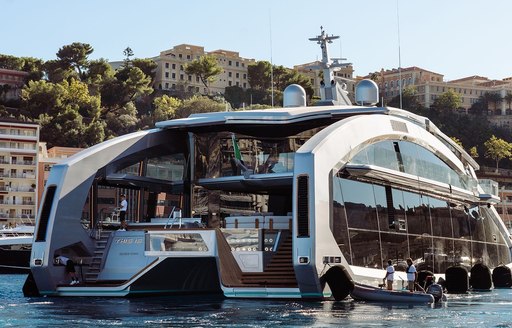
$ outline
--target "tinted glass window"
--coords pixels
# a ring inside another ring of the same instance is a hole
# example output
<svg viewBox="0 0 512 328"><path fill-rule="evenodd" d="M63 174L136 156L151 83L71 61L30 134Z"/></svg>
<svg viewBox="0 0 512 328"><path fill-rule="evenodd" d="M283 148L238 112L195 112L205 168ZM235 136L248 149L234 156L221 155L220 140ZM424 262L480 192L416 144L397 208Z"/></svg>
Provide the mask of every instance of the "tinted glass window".
<svg viewBox="0 0 512 328"><path fill-rule="evenodd" d="M352 260L352 264L354 265L373 268L382 268L382 263L379 240L379 233L377 232L364 231L353 229L350 230L351 246L351 250L353 255Z"/></svg>
<svg viewBox="0 0 512 328"><path fill-rule="evenodd" d="M464 174L456 172L435 154L425 148L413 143L405 141L392 141L388 140L367 146L351 159L351 163L356 164L363 164L374 165L422 177L428 179L450 184L454 186L467 189L470 178Z"/></svg>
<svg viewBox="0 0 512 328"><path fill-rule="evenodd" d="M442 200L437 199L432 197L424 197L428 199L428 204L432 221L432 232L433 236L448 237L452 238L452 224L450 216L450 210L447 202Z"/></svg>
<svg viewBox="0 0 512 328"><path fill-rule="evenodd" d="M392 215L393 220L390 226L390 231L393 231L403 233L407 232L406 220L404 200L403 193L401 190L393 189L391 193L392 200L387 203L393 206L388 208L388 210Z"/></svg>
<svg viewBox="0 0 512 328"><path fill-rule="evenodd" d="M464 209L460 207L451 208L450 212L451 212L453 228L453 234L454 238L464 238L468 240L471 238L468 216Z"/></svg>
<svg viewBox="0 0 512 328"><path fill-rule="evenodd" d="M420 196L417 194L409 192L403 192L404 201L406 217L407 221L407 229L409 234L426 234L431 235L431 231L430 218L427 207L423 204L421 202Z"/></svg>
<svg viewBox="0 0 512 328"><path fill-rule="evenodd" d="M333 186L333 216L332 229L334 237L344 256L347 261L351 264L351 259L349 239L348 234L348 225L345 208L341 192L341 178L337 177L334 177Z"/></svg>
<svg viewBox="0 0 512 328"><path fill-rule="evenodd" d="M355 181L343 179L341 182L343 198L347 214L349 227L354 228L378 230L377 219L377 214L373 192L373 188L371 184L362 183Z"/></svg>
<svg viewBox="0 0 512 328"><path fill-rule="evenodd" d="M409 255L409 251L407 235L403 234L393 233L381 233L380 236L382 243L382 256L384 260L391 259L393 263L398 265L397 270L405 271L406 266L405 264L405 260Z"/></svg>

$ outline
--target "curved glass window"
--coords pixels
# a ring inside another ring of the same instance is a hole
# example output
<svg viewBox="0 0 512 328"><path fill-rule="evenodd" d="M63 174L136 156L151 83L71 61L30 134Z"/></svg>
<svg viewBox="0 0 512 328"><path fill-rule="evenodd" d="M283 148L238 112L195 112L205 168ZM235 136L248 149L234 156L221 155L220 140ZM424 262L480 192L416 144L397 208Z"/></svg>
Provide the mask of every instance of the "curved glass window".
<svg viewBox="0 0 512 328"><path fill-rule="evenodd" d="M370 183L344 178L340 174L333 177L332 190L332 219L331 230L346 260L352 265L377 268L384 268L383 263L391 259L399 271L405 269L404 260L410 256L419 270L429 270L440 273L454 265L462 265L470 269L476 262L482 262L491 267L510 262L510 255L503 236L493 218L493 211L485 207L472 207L425 195L420 192L400 190L387 185Z"/></svg>
<svg viewBox="0 0 512 328"><path fill-rule="evenodd" d="M468 182L469 176L457 172L451 168L442 160L433 153L420 145L405 141L399 141L387 140L367 146L352 158L350 162L354 164L360 164L373 165L422 177L428 179L437 181L461 188L465 189L469 188Z"/></svg>

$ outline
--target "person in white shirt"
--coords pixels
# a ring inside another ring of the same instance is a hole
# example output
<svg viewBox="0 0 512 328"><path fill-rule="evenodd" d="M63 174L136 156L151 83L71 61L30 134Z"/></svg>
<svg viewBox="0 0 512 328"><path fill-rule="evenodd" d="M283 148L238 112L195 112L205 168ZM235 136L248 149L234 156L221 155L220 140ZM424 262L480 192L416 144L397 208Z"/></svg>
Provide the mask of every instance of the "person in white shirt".
<svg viewBox="0 0 512 328"><path fill-rule="evenodd" d="M408 288L410 292L413 292L415 288L415 284L417 280L417 271L415 267L411 258L408 258L406 261L408 265L406 272L407 272Z"/></svg>
<svg viewBox="0 0 512 328"><path fill-rule="evenodd" d="M120 230L126 230L127 226L126 219L126 215L128 204L125 194L121 194L120 197L121 201L120 202L119 216L120 220Z"/></svg>
<svg viewBox="0 0 512 328"><path fill-rule="evenodd" d="M393 283L394 279L394 273L395 271L391 260L388 260L388 265L386 269L386 275L383 280L385 281L387 288L387 290L392 290Z"/></svg>

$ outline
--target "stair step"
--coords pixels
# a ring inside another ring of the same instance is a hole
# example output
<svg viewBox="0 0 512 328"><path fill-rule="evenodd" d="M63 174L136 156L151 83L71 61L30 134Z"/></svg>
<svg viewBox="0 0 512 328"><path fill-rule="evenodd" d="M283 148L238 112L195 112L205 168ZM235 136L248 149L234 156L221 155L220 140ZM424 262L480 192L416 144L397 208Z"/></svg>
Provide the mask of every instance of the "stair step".
<svg viewBox="0 0 512 328"><path fill-rule="evenodd" d="M246 272L242 274L242 279L247 278L259 278L263 277L274 278L278 279L286 277L295 277L295 273L293 272L271 272L273 273L265 272L252 272L250 273Z"/></svg>

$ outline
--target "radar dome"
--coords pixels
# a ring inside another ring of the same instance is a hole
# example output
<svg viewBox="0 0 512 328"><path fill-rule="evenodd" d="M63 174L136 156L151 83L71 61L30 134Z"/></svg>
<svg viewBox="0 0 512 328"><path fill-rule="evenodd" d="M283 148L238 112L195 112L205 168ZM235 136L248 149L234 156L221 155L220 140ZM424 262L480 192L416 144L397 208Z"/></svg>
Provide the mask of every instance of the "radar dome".
<svg viewBox="0 0 512 328"><path fill-rule="evenodd" d="M306 106L306 93L303 87L297 84L291 84L285 88L283 95L283 107L302 107Z"/></svg>
<svg viewBox="0 0 512 328"><path fill-rule="evenodd" d="M358 105L374 105L378 103L379 99L379 95L378 88L377 84L373 81L369 79L364 79L357 84L355 92L355 100Z"/></svg>

